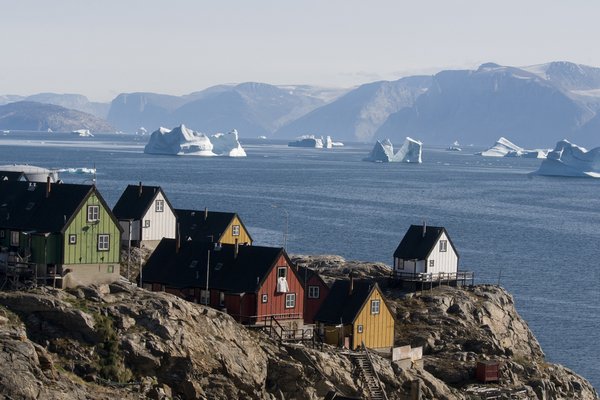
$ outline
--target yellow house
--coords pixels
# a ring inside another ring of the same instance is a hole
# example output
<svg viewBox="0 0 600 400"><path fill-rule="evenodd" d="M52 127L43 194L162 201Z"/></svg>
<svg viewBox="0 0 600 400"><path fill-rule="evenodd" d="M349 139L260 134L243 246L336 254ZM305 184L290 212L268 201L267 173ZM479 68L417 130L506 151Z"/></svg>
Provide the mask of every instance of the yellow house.
<svg viewBox="0 0 600 400"><path fill-rule="evenodd" d="M366 281L358 281L351 279L335 281L326 299L315 317L316 328L322 336L325 343L356 349L364 343L365 347L376 349L388 349L394 346L394 318L386 303L377 283Z"/></svg>
<svg viewBox="0 0 600 400"><path fill-rule="evenodd" d="M209 211L206 208L204 211L192 210L176 209L177 221L179 231L179 235L182 241L208 241L217 243L230 244L251 245L253 240L242 221L236 213Z"/></svg>

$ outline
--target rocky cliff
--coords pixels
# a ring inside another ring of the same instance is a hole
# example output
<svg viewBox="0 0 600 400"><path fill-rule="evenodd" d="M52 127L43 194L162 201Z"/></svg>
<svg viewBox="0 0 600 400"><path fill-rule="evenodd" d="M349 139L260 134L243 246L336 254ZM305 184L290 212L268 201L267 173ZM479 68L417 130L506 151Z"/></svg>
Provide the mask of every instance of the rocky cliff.
<svg viewBox="0 0 600 400"><path fill-rule="evenodd" d="M331 389L351 397L366 398L365 388L346 352L327 346L314 348L307 344L280 344L261 332L247 329L219 311L182 300L169 294L148 292L125 282L67 291L44 288L21 292L0 292L0 398L15 399L168 399L323 399ZM374 362L389 399L409 399L415 382L420 382L422 399L468 399L485 390L499 390L540 399L598 399L597 394L587 381L563 367L545 363L539 345L514 308L511 296L498 287L481 286L470 290L445 288L422 294L407 295L389 286L385 290L398 321L396 335L398 343L424 346L424 367L407 368L374 355ZM364 263L347 263L341 258L314 258L295 259L330 272L329 276L343 276L349 268L358 269L358 274L376 276L385 284L385 265ZM503 363L501 385L483 388L475 384L472 377L475 359L499 358Z"/></svg>

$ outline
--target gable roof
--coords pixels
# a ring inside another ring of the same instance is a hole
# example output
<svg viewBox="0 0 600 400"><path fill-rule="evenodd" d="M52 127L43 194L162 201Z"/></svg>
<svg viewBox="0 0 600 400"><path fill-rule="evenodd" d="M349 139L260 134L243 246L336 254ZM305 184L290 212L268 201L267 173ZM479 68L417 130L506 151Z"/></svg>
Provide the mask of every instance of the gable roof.
<svg viewBox="0 0 600 400"><path fill-rule="evenodd" d="M41 233L60 232L65 228L90 195L95 192L102 203L110 211L97 191L94 186L74 184L51 184L49 194L46 198L47 183L33 183L18 181L0 181L0 226L8 229L37 231Z"/></svg>
<svg viewBox="0 0 600 400"><path fill-rule="evenodd" d="M370 281L354 279L352 294L350 291L350 280L336 280L330 289L329 293L324 302L321 306L314 319L316 321L334 324L349 324L353 322L364 305L366 301L370 298L372 292L378 287L377 283Z"/></svg>
<svg viewBox="0 0 600 400"><path fill-rule="evenodd" d="M304 286L305 282L306 279L306 283L307 282L314 277L315 277L326 287L328 287L328 285L318 273L318 272L310 268L302 266L297 266L298 272L298 276L300 279L301 284Z"/></svg>
<svg viewBox="0 0 600 400"><path fill-rule="evenodd" d="M156 283L178 288L205 288L206 282L208 253L210 249L209 288L236 293L256 292L281 255L283 254L291 266L283 248L256 246L238 246L238 254L235 258L235 245L224 244L216 251L214 243L205 242L181 241L180 251L176 252L176 239L163 238L143 268L143 282L150 283Z"/></svg>
<svg viewBox="0 0 600 400"><path fill-rule="evenodd" d="M179 225L179 235L185 240L190 239L196 241L218 241L220 237L224 234L230 224L236 217L252 241L251 237L241 219L236 213L212 211L204 211L185 209L174 209Z"/></svg>
<svg viewBox="0 0 600 400"><path fill-rule="evenodd" d="M18 171L0 171L0 180L3 181L19 181L25 179L25 175L24 172Z"/></svg>
<svg viewBox="0 0 600 400"><path fill-rule="evenodd" d="M113 213L118 220L141 220L147 212L157 195L161 192L169 207L172 209L172 207L166 196L160 186L128 185L115 205L113 209Z"/></svg>
<svg viewBox="0 0 600 400"><path fill-rule="evenodd" d="M443 233L445 233L454 251L458 254L447 233L444 227L427 226L419 225L411 225L395 251L393 256L396 258L400 258L406 260L412 259L421 260L427 258L430 253Z"/></svg>

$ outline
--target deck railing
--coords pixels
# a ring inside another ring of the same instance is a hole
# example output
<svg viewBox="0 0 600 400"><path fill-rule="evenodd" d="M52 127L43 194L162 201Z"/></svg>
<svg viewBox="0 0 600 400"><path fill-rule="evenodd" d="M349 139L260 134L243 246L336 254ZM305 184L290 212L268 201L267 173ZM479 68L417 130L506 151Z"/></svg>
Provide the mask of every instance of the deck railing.
<svg viewBox="0 0 600 400"><path fill-rule="evenodd" d="M437 282L442 283L458 281L465 283L470 282L473 284L474 278L474 271L441 272L437 273L417 273L400 271L394 270L392 273L392 277L397 280L425 283L435 283Z"/></svg>

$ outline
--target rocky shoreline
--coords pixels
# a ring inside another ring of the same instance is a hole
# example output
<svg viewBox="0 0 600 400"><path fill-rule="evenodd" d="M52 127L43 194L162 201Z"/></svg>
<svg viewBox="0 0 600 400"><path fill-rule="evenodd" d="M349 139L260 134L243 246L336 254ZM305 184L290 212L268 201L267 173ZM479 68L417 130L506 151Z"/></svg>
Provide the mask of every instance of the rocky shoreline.
<svg viewBox="0 0 600 400"><path fill-rule="evenodd" d="M187 302L169 294L149 292L124 282L66 291L41 288L23 292L0 292L0 398L15 399L227 399L322 399L333 390L351 397L366 398L365 389L347 353L329 346L320 349L307 345L277 343L262 332L250 330L236 323L228 315L207 307ZM386 265L377 263L348 262L337 256L294 256L293 262L315 268L329 279L346 276L351 269L360 277L370 276L378 279L396 316L396 343L423 347L423 366L406 367L377 356L372 358L389 399L411 399L414 383L418 381L422 399L478 399L495 392L500 398L545 399L599 399L598 394L587 381L565 367L545 362L542 350L525 322L516 312L512 297L502 288L484 284L469 289L441 288L421 293L409 294L386 285ZM501 360L501 384L482 385L475 382L473 375L476 360Z"/></svg>

